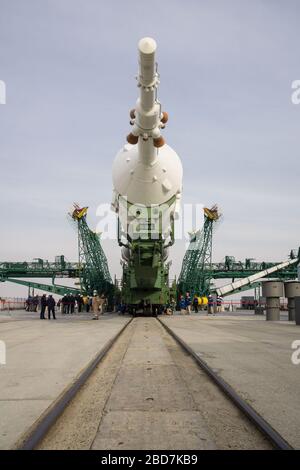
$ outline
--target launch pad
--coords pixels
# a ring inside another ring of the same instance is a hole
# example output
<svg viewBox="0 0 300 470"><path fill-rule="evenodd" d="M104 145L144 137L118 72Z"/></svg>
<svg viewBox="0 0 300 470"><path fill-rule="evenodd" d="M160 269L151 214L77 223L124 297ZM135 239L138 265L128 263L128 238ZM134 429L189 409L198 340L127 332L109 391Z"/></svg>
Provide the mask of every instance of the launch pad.
<svg viewBox="0 0 300 470"><path fill-rule="evenodd" d="M146 36L138 44L138 66L137 84L139 95L134 108L130 112L131 133L127 135L127 142L117 154L113 164L113 190L112 209L116 214L118 226L118 243L121 248L122 279L113 281L108 268L107 258L102 248L99 235L89 228L87 222L87 208L75 204L69 215L77 226L78 236L78 262L66 262L64 255L56 257L54 264L38 258L32 262L0 262L0 282L6 281L61 295L68 293L90 295L96 294L107 296L109 309L114 310L119 303L131 314L146 313L156 315L163 313L170 304L179 300L180 295L188 293L206 302L209 294L224 296L259 286L262 279L275 274L281 280L296 280L300 251L291 251L288 261L282 262L253 262L252 258L246 259L244 263L238 262L231 256L226 256L223 263L212 263L213 239L213 230L220 217L218 206L204 207L204 228L192 232L189 246L184 257L178 280L170 281L169 274L168 250L175 242L175 224L180 212L183 172L180 158L161 135L169 119L168 113L164 111L158 97L160 78L156 61L156 41ZM78 287L69 287L56 283L56 278L76 278ZM26 277L43 277L52 279L52 285L25 280ZM220 288L213 285L214 279L232 279L232 283Z"/></svg>
<svg viewBox="0 0 300 470"><path fill-rule="evenodd" d="M61 394L65 392L99 352L129 321L130 317L106 314L96 323L88 321L85 314L66 319L59 315L56 323L50 321L40 322L34 314L16 311L7 316L0 314L1 336L7 345L7 365L1 368L0 399L1 416L0 435L0 449L8 449L20 444L21 437L37 424L45 412L51 408ZM292 350L291 345L295 337L295 327L282 317L281 322L266 323L263 317L257 317L251 312L241 314L238 312L230 315L222 314L210 317L204 314L185 317L175 314L172 318L161 317L162 321L180 337L225 380L277 429L286 440L296 448L300 447L298 393L298 366L291 362ZM160 339L147 322L157 322L155 318L139 319L141 326L147 323L148 332L141 334L137 332L125 357L126 369L122 369L117 380L121 390L116 389L109 402L108 413L100 428L101 432L94 444L95 449L159 448L172 449L197 445L215 448L214 436L203 436L199 420L192 438L187 432L183 440L179 428L171 424L174 420L189 424L193 407L189 409L189 396L180 381L172 382L172 393L167 390L164 380L170 380L173 367L169 353L160 349ZM52 444L45 442L41 448L86 448L87 442L71 434L58 423L51 437ZM86 437L93 432L98 415L91 417L87 408L76 409L77 417L84 428ZM242 438L236 442L233 437L234 421L231 428L227 428L222 437L218 437L218 449L230 443L237 448L247 444ZM207 411L212 407L218 411L221 403L206 390L197 395L200 404L204 400ZM107 392L104 383L109 384L113 377L110 365L101 389L97 388L97 396L105 399ZM155 391L154 382L148 375L155 372L160 382L160 389ZM88 403L92 406L94 398L88 395ZM146 415L148 426L143 430L141 424L145 422ZM128 394L133 398L122 405ZM132 432L128 432L128 422L131 423ZM151 348L144 335L151 339ZM197 440L200 434L206 441ZM114 425L116 412L118 427ZM226 419L223 415L219 412L219 418ZM161 411L165 406L169 411ZM190 376L190 384L194 383Z"/></svg>

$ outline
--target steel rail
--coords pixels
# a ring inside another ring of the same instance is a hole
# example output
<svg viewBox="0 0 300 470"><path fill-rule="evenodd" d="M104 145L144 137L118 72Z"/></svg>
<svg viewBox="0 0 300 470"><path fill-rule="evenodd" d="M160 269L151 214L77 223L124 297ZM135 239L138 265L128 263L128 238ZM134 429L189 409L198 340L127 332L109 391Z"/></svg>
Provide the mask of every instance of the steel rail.
<svg viewBox="0 0 300 470"><path fill-rule="evenodd" d="M66 408L71 401L76 395L80 389L85 383L97 366L104 358L110 350L116 341L133 320L132 317L120 330L113 338L109 340L106 344L89 363L77 377L73 383L67 388L41 416L33 425L17 442L13 448L17 450L34 450L41 440L45 437L49 430Z"/></svg>
<svg viewBox="0 0 300 470"><path fill-rule="evenodd" d="M132 317L121 329L99 352L75 380L42 415L38 420L18 441L14 448L21 450L33 450L46 435L50 429L72 400L93 372L97 366L104 358L110 350L116 341L133 320ZM272 444L276 449L285 450L293 450L293 448L278 432L243 399L237 393L231 386L208 365L204 360L200 358L194 350L189 346L161 320L157 318L159 322L167 332L180 346L180 347L192 357L200 368L205 371L208 375L227 397L235 404Z"/></svg>
<svg viewBox="0 0 300 470"><path fill-rule="evenodd" d="M234 389L201 358L197 354L193 349L189 346L161 320L158 317L157 319L163 327L188 354L194 359L198 366L207 373L207 374L221 390L229 398L266 437L276 449L283 450L293 450L293 448L278 432L243 399L241 397Z"/></svg>

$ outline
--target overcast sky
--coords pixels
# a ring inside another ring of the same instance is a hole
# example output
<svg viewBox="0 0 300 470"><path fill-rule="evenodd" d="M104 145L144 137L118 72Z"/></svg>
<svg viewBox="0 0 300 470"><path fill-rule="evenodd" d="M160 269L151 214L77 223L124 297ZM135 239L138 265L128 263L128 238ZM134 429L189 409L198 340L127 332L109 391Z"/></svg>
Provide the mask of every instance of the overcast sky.
<svg viewBox="0 0 300 470"><path fill-rule="evenodd" d="M238 259L252 257L261 260L282 260L300 243L299 176L300 171L299 147L300 105L291 104L292 82L300 77L299 44L300 3L296 0L219 0L154 0L147 2L140 0L0 0L0 80L6 81L7 103L0 106L0 188L0 261L30 260L37 257L53 260L56 254L65 254L69 260L77 260L76 234L66 215L73 201L89 206L89 221L92 228L97 225L96 208L100 203L111 202L111 167L115 154L124 143L129 130L128 110L134 105L138 92L134 78L137 71L137 41L144 36L153 36L159 44L157 57L161 79L159 98L171 117L163 136L181 157L184 170L184 203L219 204L224 216L214 238L214 260L221 261L225 255L234 255ZM116 242L104 242L112 275L120 276L119 251ZM173 259L172 274L179 273L184 250L183 242L179 242L170 254ZM26 289L1 284L0 296L26 294Z"/></svg>

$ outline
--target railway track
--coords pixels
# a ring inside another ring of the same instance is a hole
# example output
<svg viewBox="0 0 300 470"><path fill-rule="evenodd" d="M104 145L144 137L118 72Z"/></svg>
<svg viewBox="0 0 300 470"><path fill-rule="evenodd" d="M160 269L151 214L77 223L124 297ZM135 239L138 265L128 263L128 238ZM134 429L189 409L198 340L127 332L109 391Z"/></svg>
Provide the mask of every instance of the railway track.
<svg viewBox="0 0 300 470"><path fill-rule="evenodd" d="M290 445L248 404L186 344L157 318L133 318L106 346L71 385L54 403L15 446L20 449L159 449L291 449Z"/></svg>

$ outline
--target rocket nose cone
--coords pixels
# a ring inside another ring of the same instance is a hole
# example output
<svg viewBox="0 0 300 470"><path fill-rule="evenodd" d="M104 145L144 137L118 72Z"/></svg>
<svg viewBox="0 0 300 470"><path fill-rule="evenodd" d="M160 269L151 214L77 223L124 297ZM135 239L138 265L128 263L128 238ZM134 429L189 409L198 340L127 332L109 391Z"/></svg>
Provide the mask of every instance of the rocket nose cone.
<svg viewBox="0 0 300 470"><path fill-rule="evenodd" d="M149 37L144 37L146 38L143 38L139 41L138 46L139 51L144 54L152 54L155 52L157 45L155 40Z"/></svg>

